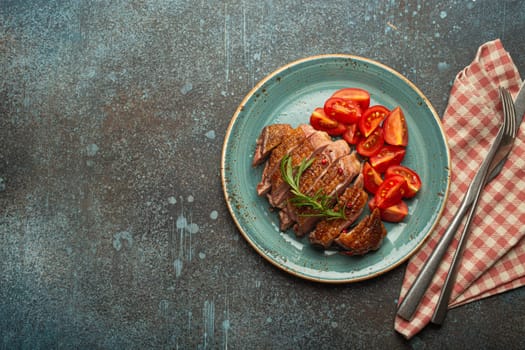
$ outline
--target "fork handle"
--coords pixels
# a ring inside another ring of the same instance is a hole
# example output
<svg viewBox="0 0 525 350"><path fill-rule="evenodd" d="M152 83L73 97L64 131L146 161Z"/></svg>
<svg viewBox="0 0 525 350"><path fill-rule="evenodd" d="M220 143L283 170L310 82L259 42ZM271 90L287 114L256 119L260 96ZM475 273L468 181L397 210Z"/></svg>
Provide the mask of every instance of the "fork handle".
<svg viewBox="0 0 525 350"><path fill-rule="evenodd" d="M436 308L431 319L432 323L440 325L443 323L447 313L449 300L452 293L455 282L464 250L468 237L470 226L475 213L480 196L484 186L480 186L477 191L470 209L463 229L459 241L458 246L455 252L444 284L441 290Z"/></svg>
<svg viewBox="0 0 525 350"><path fill-rule="evenodd" d="M400 304L397 311L397 315L409 321L411 320L418 306L433 278L450 244L453 239L466 211L471 203L469 196L465 195L457 212L451 222L450 225L439 241L409 290Z"/></svg>

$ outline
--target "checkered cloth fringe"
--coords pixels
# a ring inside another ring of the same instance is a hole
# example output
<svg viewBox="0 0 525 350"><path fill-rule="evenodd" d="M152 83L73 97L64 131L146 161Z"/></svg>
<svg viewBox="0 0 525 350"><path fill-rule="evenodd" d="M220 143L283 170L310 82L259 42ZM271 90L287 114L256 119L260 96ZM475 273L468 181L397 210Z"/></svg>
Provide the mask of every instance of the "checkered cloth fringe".
<svg viewBox="0 0 525 350"><path fill-rule="evenodd" d="M445 209L437 227L422 247L409 261L405 274L399 300L400 303L431 252L448 226L459 206L463 196L495 137L502 115L498 92L500 86L507 87L514 97L518 92L522 82L519 73L510 56L498 39L481 45L473 62L456 76L442 121L450 149L452 172L450 190ZM485 187L479 203L449 304L451 308L525 285L525 123L522 123L511 154L500 174ZM413 319L409 322L397 316L395 320L395 329L407 338L411 338L429 323L438 300L439 294L458 243L457 236L448 251Z"/></svg>

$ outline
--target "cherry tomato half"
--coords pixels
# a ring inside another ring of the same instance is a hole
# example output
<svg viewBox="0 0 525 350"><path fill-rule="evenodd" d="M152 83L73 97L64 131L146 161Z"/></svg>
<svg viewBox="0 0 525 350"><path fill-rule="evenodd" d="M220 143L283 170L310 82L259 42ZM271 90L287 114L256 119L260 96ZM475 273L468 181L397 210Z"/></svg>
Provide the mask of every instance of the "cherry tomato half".
<svg viewBox="0 0 525 350"><path fill-rule="evenodd" d="M400 175L404 177L406 181L407 185L407 189L405 194L405 198L411 198L415 196L421 187L422 183L420 178L418 174L413 170L405 166L399 165L390 166L386 171L385 177L396 175Z"/></svg>
<svg viewBox="0 0 525 350"><path fill-rule="evenodd" d="M341 123L328 117L325 113L323 108L315 108L310 117L310 123L314 129L327 132L330 136L340 136L346 131L346 127Z"/></svg>
<svg viewBox="0 0 525 350"><path fill-rule="evenodd" d="M331 97L325 101L324 108L325 114L329 117L339 122L346 124L350 124L355 123L360 119L361 115L361 110L359 106L355 102L336 97Z"/></svg>
<svg viewBox="0 0 525 350"><path fill-rule="evenodd" d="M381 174L372 167L369 162L365 162L363 166L362 175L363 173L363 184L365 189L370 193L375 194L377 190L383 181Z"/></svg>
<svg viewBox="0 0 525 350"><path fill-rule="evenodd" d="M355 102L359 105L362 111L365 111L369 107L370 103L370 94L366 90L358 88L344 88L335 92L331 97L336 97Z"/></svg>
<svg viewBox="0 0 525 350"><path fill-rule="evenodd" d="M384 135L385 142L386 142L392 145L405 146L408 144L408 131L406 121L403 112L400 107L395 107L386 118L383 123Z"/></svg>
<svg viewBox="0 0 525 350"><path fill-rule="evenodd" d="M368 137L373 131L377 129L390 112L386 107L380 105L376 105L369 108L364 112L359 121L359 128L364 137Z"/></svg>
<svg viewBox="0 0 525 350"><path fill-rule="evenodd" d="M369 159L370 164L380 173L384 173L390 166L395 165L399 165L402 161L406 153L406 149L400 146L384 145L378 152Z"/></svg>
<svg viewBox="0 0 525 350"><path fill-rule="evenodd" d="M405 194L406 188L406 182L403 176L398 175L394 175L389 177L384 179L384 180L379 187L374 197L375 205L380 209L385 209L394 205L400 202Z"/></svg>
<svg viewBox="0 0 525 350"><path fill-rule="evenodd" d="M362 138L362 136L359 130L357 123L347 125L347 128L345 132L342 136L344 140L348 143L352 145L356 145Z"/></svg>
<svg viewBox="0 0 525 350"><path fill-rule="evenodd" d="M357 152L361 155L367 157L371 157L378 153L383 146L384 142L382 133L382 129L378 128L367 137L361 139L358 143L356 147Z"/></svg>

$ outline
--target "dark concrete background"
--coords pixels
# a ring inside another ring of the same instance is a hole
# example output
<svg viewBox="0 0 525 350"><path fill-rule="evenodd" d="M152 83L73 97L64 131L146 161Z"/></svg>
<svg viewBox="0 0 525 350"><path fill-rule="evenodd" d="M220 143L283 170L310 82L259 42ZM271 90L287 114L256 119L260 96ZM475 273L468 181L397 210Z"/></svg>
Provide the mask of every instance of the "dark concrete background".
<svg viewBox="0 0 525 350"><path fill-rule="evenodd" d="M437 349L517 349L522 342L525 320L525 291L520 289L452 310L442 328L428 328L408 343L393 330L393 319L404 270L403 266L376 279L360 283L332 286L299 280L271 266L242 239L228 213L221 188L220 169L221 148L227 125L238 104L255 83L283 64L305 56L328 53L348 53L372 58L395 68L420 87L441 114L444 110L454 75L472 60L479 45L499 37L521 71L525 75L525 1L292 1L288 0L188 1L148 0L62 1L0 0L0 348L179 349L338 349L342 348Z"/></svg>

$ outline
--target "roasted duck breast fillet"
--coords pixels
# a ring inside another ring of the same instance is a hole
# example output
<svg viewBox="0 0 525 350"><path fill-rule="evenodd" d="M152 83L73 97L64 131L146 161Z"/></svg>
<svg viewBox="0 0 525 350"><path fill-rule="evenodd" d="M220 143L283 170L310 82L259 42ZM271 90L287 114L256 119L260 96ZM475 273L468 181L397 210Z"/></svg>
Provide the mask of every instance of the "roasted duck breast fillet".
<svg viewBox="0 0 525 350"><path fill-rule="evenodd" d="M379 209L375 208L372 213L360 221L359 224L349 231L341 233L338 238L335 239L335 243L345 250L344 254L349 255L363 255L371 251L377 250L381 245L383 240L387 233L386 229L382 221L381 221Z"/></svg>
<svg viewBox="0 0 525 350"><path fill-rule="evenodd" d="M309 240L312 245L326 249L330 247L335 239L346 229L358 219L366 205L368 200L368 194L363 190L362 181L357 181L357 183L351 186L347 187L343 194L337 199L337 203L334 207L334 211L344 210L345 218L343 219L324 219L317 223L316 227L308 236Z"/></svg>

